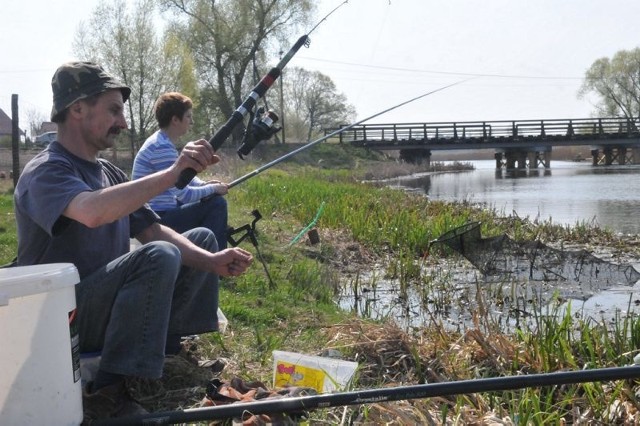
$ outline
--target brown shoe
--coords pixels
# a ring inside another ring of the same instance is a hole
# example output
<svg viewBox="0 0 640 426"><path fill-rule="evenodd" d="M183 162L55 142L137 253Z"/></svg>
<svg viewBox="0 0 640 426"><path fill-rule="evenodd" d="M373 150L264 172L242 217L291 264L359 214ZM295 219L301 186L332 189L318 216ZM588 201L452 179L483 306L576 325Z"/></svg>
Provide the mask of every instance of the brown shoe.
<svg viewBox="0 0 640 426"><path fill-rule="evenodd" d="M83 391L83 411L84 417L83 424L89 424L94 420L100 419L131 416L135 415L148 414L148 411L138 404L130 395L126 388L124 380L121 382L113 385L107 386L93 392L91 390L93 382L89 382Z"/></svg>

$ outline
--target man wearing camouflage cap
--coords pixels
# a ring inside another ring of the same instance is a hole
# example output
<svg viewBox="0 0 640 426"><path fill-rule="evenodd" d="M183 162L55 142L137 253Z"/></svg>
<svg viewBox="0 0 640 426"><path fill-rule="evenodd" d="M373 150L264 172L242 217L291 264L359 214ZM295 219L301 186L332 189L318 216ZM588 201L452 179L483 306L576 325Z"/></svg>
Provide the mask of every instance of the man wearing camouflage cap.
<svg viewBox="0 0 640 426"><path fill-rule="evenodd" d="M253 260L251 254L237 247L219 251L212 232L202 227L180 234L158 223L159 217L145 204L148 200L173 186L184 169L191 168L199 172L220 161L205 139L188 143L170 168L135 181L129 181L125 173L99 156L100 151L112 147L120 131L127 128L123 107L132 91L95 63L73 62L59 66L52 79L53 103L51 119L58 124L58 138L26 165L20 177L14 196L18 235L18 265L66 262L75 264L82 280L76 287L77 313L81 352L101 352L100 368L95 378L83 392L84 420L140 413L142 408L131 399L126 390L126 377L160 378L166 353L179 350L179 337L217 330L218 276L235 276L243 273ZM134 237L145 245L129 253L130 237Z"/></svg>

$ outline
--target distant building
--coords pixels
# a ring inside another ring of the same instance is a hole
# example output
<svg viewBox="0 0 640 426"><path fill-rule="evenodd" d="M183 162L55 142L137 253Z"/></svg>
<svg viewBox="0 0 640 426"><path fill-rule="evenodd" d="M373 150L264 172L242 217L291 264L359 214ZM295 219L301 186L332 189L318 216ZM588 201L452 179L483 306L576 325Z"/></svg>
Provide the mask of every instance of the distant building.
<svg viewBox="0 0 640 426"><path fill-rule="evenodd" d="M50 132L57 132L58 128L57 127L57 123L51 122L42 122L41 127L40 125L40 130L39 134Z"/></svg>
<svg viewBox="0 0 640 426"><path fill-rule="evenodd" d="M10 117L0 108L0 138L7 137L12 137L12 121ZM24 139L26 135L25 131L19 129L21 140L25 140Z"/></svg>
<svg viewBox="0 0 640 426"><path fill-rule="evenodd" d="M0 110L0 137L7 136L11 137L12 133L12 121L10 117L1 109Z"/></svg>

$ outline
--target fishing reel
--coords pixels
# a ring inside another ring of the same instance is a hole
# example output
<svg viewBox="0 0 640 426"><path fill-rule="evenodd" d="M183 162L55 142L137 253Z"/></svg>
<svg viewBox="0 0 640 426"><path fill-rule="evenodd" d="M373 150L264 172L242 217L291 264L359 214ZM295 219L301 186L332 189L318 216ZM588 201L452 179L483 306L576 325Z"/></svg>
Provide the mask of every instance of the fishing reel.
<svg viewBox="0 0 640 426"><path fill-rule="evenodd" d="M237 150L238 155L242 159L252 151L258 143L269 139L279 131L282 129L274 124L279 120L278 115L272 110L265 111L263 107L257 109L256 114L251 113L249 122L245 130L241 146Z"/></svg>

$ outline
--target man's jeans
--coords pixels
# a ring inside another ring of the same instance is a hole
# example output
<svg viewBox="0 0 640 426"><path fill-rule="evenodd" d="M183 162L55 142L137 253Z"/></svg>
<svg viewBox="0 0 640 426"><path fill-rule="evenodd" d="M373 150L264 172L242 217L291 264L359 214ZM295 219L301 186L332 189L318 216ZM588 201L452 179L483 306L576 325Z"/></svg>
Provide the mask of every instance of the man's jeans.
<svg viewBox="0 0 640 426"><path fill-rule="evenodd" d="M182 233L190 229L197 227L204 227L210 229L215 234L218 244L219 250L224 250L227 246L227 231L228 211L227 202L224 196L216 195L209 197L205 197L203 200L182 205L177 208L158 213L161 218L161 223L173 229L177 232Z"/></svg>
<svg viewBox="0 0 640 426"><path fill-rule="evenodd" d="M114 260L80 281L76 287L77 309L81 352L102 352L100 368L107 372L137 377L160 378L162 373L167 335L188 335L216 331L218 326L217 310L218 306L218 276L182 266L180 252L175 245L161 241L156 241L144 245L133 251ZM183 234L195 244L212 252L217 251L217 242L212 232L204 228L196 228Z"/></svg>

